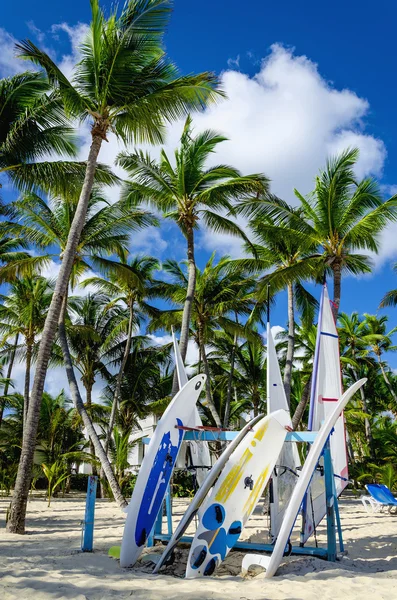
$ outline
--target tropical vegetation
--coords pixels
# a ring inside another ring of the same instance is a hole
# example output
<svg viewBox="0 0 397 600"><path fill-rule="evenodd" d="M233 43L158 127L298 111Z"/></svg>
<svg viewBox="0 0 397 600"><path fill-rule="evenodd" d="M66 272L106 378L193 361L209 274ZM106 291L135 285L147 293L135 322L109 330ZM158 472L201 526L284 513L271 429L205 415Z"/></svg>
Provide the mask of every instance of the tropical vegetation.
<svg viewBox="0 0 397 600"><path fill-rule="evenodd" d="M181 76L165 53L163 38L171 6L162 0L129 0L106 15L96 0L91 0L92 20L71 79L67 78L48 54L28 40L19 43L16 51L36 68L0 81L0 176L15 192L14 199L1 205L0 240L0 491L12 497L7 526L10 532L24 533L27 502L33 489L45 487L49 505L54 495L71 491L79 469L99 474L102 494L112 497L123 507L134 483L134 461L144 418L155 424L177 390L171 339L173 327L180 338L181 353L190 373L204 372L208 379L198 409L207 426L238 429L244 420L266 410L266 342L264 332L268 312L283 292L287 296L288 314L275 340L295 430L306 427L316 334L318 284L328 277L333 287L333 309L339 332L343 386L365 376L368 381L345 410L351 471L356 486L371 480L382 481L397 492L397 378L390 364L396 331L387 314L346 314L343 277L372 273L371 254L379 252L379 233L397 218L397 198L385 198L375 178L356 179L357 149L350 148L331 158L315 177L313 191L306 196L297 191L295 204L273 195L269 178L263 173L246 174L215 159L226 138L214 130L195 130L194 112L223 97L216 77L209 73ZM202 251L202 240L220 234L237 236L242 245L239 258ZM113 135L124 147L113 166L98 163L103 144ZM166 125L176 119L185 124L173 156L164 149ZM76 161L81 123L89 125L90 147L86 162ZM382 299L380 309L397 304L397 293L394 289ZM163 247L156 249L158 226L169 233ZM142 143L160 146L159 152L139 148ZM142 235L147 243L143 253L135 250Z"/></svg>

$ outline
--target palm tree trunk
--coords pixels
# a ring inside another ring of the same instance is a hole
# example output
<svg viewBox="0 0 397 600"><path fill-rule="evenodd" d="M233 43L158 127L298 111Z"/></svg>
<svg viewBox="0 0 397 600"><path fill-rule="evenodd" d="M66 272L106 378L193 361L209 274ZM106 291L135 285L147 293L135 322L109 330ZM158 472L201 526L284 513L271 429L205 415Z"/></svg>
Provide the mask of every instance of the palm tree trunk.
<svg viewBox="0 0 397 600"><path fill-rule="evenodd" d="M6 375L7 380L4 387L3 396L7 398L10 383L15 356L19 338L18 332L15 337L13 348L12 353L11 351L10 361L8 365L7 376ZM5 400L0 400L0 428L2 423L5 401Z"/></svg>
<svg viewBox="0 0 397 600"><path fill-rule="evenodd" d="M253 415L254 419L259 413L259 409L260 395L258 391L256 389L252 395Z"/></svg>
<svg viewBox="0 0 397 600"><path fill-rule="evenodd" d="M292 371L293 359L294 355L295 333L294 310L294 293L293 284L289 283L287 288L288 294L288 340L286 362L284 372L284 377L283 381L285 390L286 397L289 407L290 405L291 385Z"/></svg>
<svg viewBox="0 0 397 600"><path fill-rule="evenodd" d="M131 304L129 312L129 320L126 344L121 366L117 377L111 412L108 429L105 441L105 451L107 454L115 422L123 377L125 368L131 349L132 337L134 322L134 314L133 305Z"/></svg>
<svg viewBox="0 0 397 600"><path fill-rule="evenodd" d="M180 353L183 361L185 361L187 352L189 337L190 324L196 284L196 268L194 250L194 233L193 228L189 227L187 231L187 247L188 269L188 282L186 295L183 312L180 339ZM175 369L174 373L172 391L172 397L177 393L179 388L177 374Z"/></svg>
<svg viewBox="0 0 397 600"><path fill-rule="evenodd" d="M95 133L92 137L92 141L87 162L86 172L78 204L69 233L68 238L54 292L42 334L36 366L34 382L30 400L26 424L24 431L21 454L16 481L7 524L7 532L24 534L25 530L26 507L31 480L33 463L40 409L48 365L64 297L67 291L70 275L75 257L77 247L85 221L89 199L91 195L95 174L97 159L103 139L102 135Z"/></svg>
<svg viewBox="0 0 397 600"><path fill-rule="evenodd" d="M221 421L214 403L212 398L210 380L210 371L208 361L206 354L204 342L203 329L202 325L199 322L198 327L198 333L199 337L200 349L204 370L206 377L206 400L207 404L215 423L217 427L221 428L222 426Z"/></svg>
<svg viewBox="0 0 397 600"><path fill-rule="evenodd" d="M312 374L310 374L309 378L304 387L301 399L296 409L292 419L292 429L297 430L302 418L308 402L310 395L311 384L312 378Z"/></svg>
<svg viewBox="0 0 397 600"><path fill-rule="evenodd" d="M117 411L124 371L130 353L132 338L134 319L134 315L133 304L131 303L129 310L129 320L126 345L122 361L116 382L116 386L114 394L110 418L104 446L105 452L108 456L108 450L116 419ZM100 477L102 483L105 474L104 473L103 467L101 467ZM101 496L105 498L105 492L104 487L101 482Z"/></svg>
<svg viewBox="0 0 397 600"><path fill-rule="evenodd" d="M337 260L332 266L333 273L334 279L333 284L334 282L334 295L332 309L333 315L336 323L338 315L340 306L341 294L341 265Z"/></svg>
<svg viewBox="0 0 397 600"><path fill-rule="evenodd" d="M32 356L32 343L29 339L26 342L26 361L25 370L24 393L23 420L23 427L25 427L27 420L28 409L29 405L30 387L30 375Z"/></svg>
<svg viewBox="0 0 397 600"><path fill-rule="evenodd" d="M230 358L230 369L228 378L227 393L226 403L224 417L223 427L227 428L229 424L230 412L232 391L232 387L234 372L235 357L237 341L237 334L235 334L232 348Z"/></svg>
<svg viewBox="0 0 397 600"><path fill-rule="evenodd" d="M370 453L371 458L374 459L375 457L373 442L373 438L371 425L369 420L366 416L364 421L365 427L365 435L367 443L369 447ZM367 401L365 395L363 385L360 389L360 394L363 410L364 413L369 414ZM359 378L355 370L352 367L352 371L357 382Z"/></svg>
<svg viewBox="0 0 397 600"><path fill-rule="evenodd" d="M347 447L349 459L351 463L352 464L353 464L355 459L354 452L350 436L347 431L346 425L345 423L346 433Z"/></svg>
<svg viewBox="0 0 397 600"><path fill-rule="evenodd" d="M91 385L87 385L86 390L86 406L88 410L88 412L90 412L92 407L92 387Z"/></svg>
<svg viewBox="0 0 397 600"><path fill-rule="evenodd" d="M397 403L397 396L392 387L389 379L385 370L380 356L378 356L378 361L384 380L389 391L395 403Z"/></svg>
<svg viewBox="0 0 397 600"><path fill-rule="evenodd" d="M95 454L98 458L103 468L105 474L113 493L114 497L120 508L125 508L127 503L120 489L120 487L116 479L111 465L97 434L80 394L74 371L67 340L64 319L66 308L66 298L61 312L59 326L59 339L65 365L70 391L74 405L80 416L87 431L90 441L94 448Z"/></svg>

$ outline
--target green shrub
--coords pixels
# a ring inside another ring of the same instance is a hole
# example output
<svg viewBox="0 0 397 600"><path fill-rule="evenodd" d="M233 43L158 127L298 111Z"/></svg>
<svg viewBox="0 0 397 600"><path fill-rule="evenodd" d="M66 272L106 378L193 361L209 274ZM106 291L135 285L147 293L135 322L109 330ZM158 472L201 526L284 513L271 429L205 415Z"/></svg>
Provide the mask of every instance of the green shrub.
<svg viewBox="0 0 397 600"><path fill-rule="evenodd" d="M193 475L185 470L176 470L173 475L172 482L172 495L175 497L193 497L195 493Z"/></svg>

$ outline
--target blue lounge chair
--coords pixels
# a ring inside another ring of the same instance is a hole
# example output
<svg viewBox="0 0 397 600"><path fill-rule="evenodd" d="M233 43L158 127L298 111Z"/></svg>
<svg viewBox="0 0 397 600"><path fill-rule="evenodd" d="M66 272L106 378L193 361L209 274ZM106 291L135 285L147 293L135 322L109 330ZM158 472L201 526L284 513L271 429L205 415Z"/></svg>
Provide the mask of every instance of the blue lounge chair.
<svg viewBox="0 0 397 600"><path fill-rule="evenodd" d="M397 500L387 486L380 484L369 484L365 486L370 495L369 497L364 497L368 502L374 512L381 511L383 508L388 507L390 513L393 507L397 513ZM363 503L367 510L367 507L363 499Z"/></svg>

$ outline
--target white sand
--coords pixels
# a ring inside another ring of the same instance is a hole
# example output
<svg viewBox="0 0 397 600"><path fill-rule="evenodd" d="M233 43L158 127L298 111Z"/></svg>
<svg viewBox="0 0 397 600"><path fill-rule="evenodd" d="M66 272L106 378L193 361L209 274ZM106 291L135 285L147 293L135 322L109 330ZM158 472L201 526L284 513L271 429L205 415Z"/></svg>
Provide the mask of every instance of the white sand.
<svg viewBox="0 0 397 600"><path fill-rule="evenodd" d="M80 553L80 523L84 516L84 498L54 499L49 510L44 499L36 497L29 501L27 520L27 536L5 534L4 517L10 499L0 498L0 600L50 599L104 600L110 598L189 600L223 599L232 600L285 600L318 600L356 598L360 600L397 599L397 516L386 514L367 515L358 499L346 499L341 501L341 513L347 556L335 563L305 557L285 559L275 578L266 581L261 573L244 579L240 575L242 552L231 552L216 576L199 580L187 580L166 574L158 576L151 575L151 566L147 564L128 570L121 570L117 561L107 556L109 547L120 543L123 528L124 516L113 503L102 501L97 502L93 553ZM260 531L266 526L266 519L257 515L251 519L244 536L265 542L266 534ZM182 575L188 550L178 551L176 564L166 570ZM175 500L175 512L180 515L183 511L184 501ZM320 528L319 543L324 542L324 528Z"/></svg>

